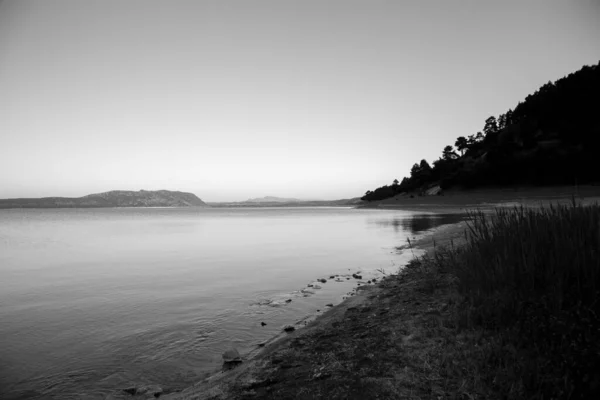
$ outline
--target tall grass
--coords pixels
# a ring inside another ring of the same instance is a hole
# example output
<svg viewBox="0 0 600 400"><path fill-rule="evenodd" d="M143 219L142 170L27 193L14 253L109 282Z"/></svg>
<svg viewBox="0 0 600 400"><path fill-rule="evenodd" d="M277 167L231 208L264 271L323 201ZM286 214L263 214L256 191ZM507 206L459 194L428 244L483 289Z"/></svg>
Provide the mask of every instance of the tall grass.
<svg viewBox="0 0 600 400"><path fill-rule="evenodd" d="M459 289L465 298L457 314L458 325L464 329L479 329L485 331L489 339L486 354L490 384L509 397L544 398L591 398L592 393L600 393L600 206L579 206L574 202L570 206L560 205L537 209L498 209L492 216L479 212L470 212L465 246L437 255L437 265L455 273L459 279Z"/></svg>

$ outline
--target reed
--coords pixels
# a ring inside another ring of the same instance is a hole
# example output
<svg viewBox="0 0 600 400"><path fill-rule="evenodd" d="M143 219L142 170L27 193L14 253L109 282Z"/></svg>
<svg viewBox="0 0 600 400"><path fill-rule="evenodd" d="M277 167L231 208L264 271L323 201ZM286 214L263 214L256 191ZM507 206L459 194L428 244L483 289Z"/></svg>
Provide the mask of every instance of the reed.
<svg viewBox="0 0 600 400"><path fill-rule="evenodd" d="M469 219L465 246L437 252L433 260L439 270L451 272L459 278L458 287L464 301L455 314L459 330L486 332L485 356L481 364L490 385L508 398L586 398L593 393L600 393L600 205L582 206L574 202L570 205L558 205L535 209L518 208L497 210L491 216L479 211L468 213Z"/></svg>

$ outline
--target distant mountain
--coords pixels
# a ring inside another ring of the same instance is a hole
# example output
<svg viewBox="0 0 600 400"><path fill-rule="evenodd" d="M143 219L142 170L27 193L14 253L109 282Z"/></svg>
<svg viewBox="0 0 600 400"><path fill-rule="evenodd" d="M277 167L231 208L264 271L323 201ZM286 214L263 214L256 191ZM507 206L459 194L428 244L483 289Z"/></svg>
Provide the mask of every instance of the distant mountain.
<svg viewBox="0 0 600 400"><path fill-rule="evenodd" d="M314 207L325 206L329 207L334 206L355 206L364 203L360 198L333 200L304 200L279 198L267 196L259 199L251 199L240 202L212 202L206 203L212 207ZM263 199L280 199L278 200L265 200Z"/></svg>
<svg viewBox="0 0 600 400"><path fill-rule="evenodd" d="M252 198L245 201L243 202L248 203L287 203L299 202L303 201L295 198L284 198L272 196L264 196L266 197L258 198Z"/></svg>
<svg viewBox="0 0 600 400"><path fill-rule="evenodd" d="M161 190L157 191L124 191L118 190L101 193L93 194L77 198L57 197L35 198L0 199L0 208L86 208L109 207L207 207L207 204L195 195L191 193L176 191Z"/></svg>

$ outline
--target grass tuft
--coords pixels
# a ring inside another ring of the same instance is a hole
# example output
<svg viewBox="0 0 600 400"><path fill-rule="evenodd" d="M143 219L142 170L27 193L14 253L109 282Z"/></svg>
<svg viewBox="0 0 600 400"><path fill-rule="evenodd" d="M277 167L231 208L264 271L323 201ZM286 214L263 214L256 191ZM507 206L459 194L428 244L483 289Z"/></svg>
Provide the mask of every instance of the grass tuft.
<svg viewBox="0 0 600 400"><path fill-rule="evenodd" d="M458 277L458 287L463 299L455 314L458 330L483 332L478 344L481 354L474 358L488 386L507 398L587 398L600 392L600 206L579 206L574 200L570 206L560 205L537 209L516 208L497 209L492 216L479 212L469 212L465 243L462 247L439 249L429 262L442 272L450 272Z"/></svg>

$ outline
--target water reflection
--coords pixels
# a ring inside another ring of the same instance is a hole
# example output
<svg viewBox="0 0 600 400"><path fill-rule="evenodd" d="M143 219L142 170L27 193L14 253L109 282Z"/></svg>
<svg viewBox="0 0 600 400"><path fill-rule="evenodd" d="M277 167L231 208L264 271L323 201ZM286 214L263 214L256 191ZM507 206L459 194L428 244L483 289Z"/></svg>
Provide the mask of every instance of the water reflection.
<svg viewBox="0 0 600 400"><path fill-rule="evenodd" d="M386 227L391 226L397 232L406 231L412 234L420 233L442 225L451 224L463 221L466 216L461 213L453 213L451 214L415 214L409 217L396 217L392 219L378 219L371 222L377 225Z"/></svg>
<svg viewBox="0 0 600 400"><path fill-rule="evenodd" d="M282 326L302 323L317 310L341 300L357 284L350 274L360 271L364 278L379 277L384 269L394 271L412 257L393 250L406 240L408 231L375 225L373 221L412 217L412 212L393 210L356 210L348 208L149 209L84 209L0 210L0 375L0 399L59 399L102 398L138 382L183 390L220 366L223 352L234 346L244 355L256 350L258 344L280 334ZM316 290L318 277L328 281Z"/></svg>

